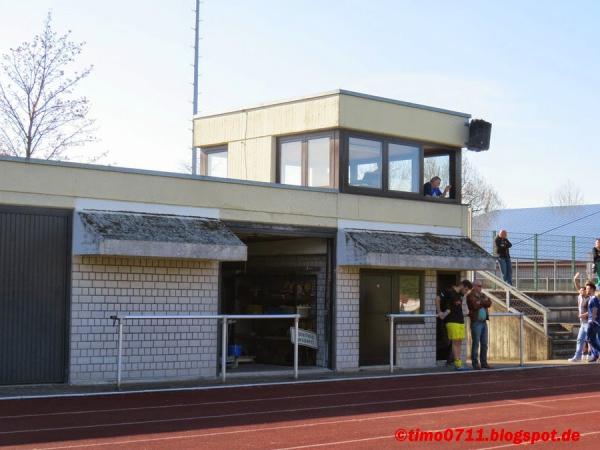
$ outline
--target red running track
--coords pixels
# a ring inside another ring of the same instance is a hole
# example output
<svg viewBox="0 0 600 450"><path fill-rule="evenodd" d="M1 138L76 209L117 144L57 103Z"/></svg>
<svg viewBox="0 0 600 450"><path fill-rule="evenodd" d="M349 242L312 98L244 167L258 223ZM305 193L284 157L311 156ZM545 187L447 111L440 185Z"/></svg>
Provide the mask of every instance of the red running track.
<svg viewBox="0 0 600 450"><path fill-rule="evenodd" d="M581 434L577 442L539 442L534 445L541 448L600 449L600 365L578 365L569 367L505 371L487 371L408 377L401 377L202 390L0 401L0 447L68 449L75 448L104 449L363 449L367 448L386 449L411 448L442 449L507 448L519 446L516 432L543 433L571 431ZM429 434L412 437L430 440L421 442L398 441L394 435L401 428L407 431L418 429Z"/></svg>

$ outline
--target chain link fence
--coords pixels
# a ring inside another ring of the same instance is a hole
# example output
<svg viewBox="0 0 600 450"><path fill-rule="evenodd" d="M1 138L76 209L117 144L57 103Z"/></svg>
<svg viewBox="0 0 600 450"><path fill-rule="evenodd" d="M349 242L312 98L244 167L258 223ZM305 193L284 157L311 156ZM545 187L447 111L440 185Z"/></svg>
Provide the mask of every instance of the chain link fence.
<svg viewBox="0 0 600 450"><path fill-rule="evenodd" d="M545 234L510 233L508 238L512 244L510 251L513 268L513 284L518 289L526 291L573 291L572 276L579 271L582 280L596 278L591 270L592 258L592 250L596 237L551 235ZM497 235L497 230L473 230L472 239L487 252L494 255L494 242ZM500 275L500 270L497 265L495 274Z"/></svg>

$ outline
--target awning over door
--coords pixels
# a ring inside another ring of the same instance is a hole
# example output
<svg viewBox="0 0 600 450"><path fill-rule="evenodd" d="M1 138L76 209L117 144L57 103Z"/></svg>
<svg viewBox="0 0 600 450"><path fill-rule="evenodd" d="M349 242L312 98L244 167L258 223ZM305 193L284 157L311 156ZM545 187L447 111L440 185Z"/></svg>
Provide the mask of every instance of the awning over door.
<svg viewBox="0 0 600 450"><path fill-rule="evenodd" d="M75 211L73 254L78 255L102 255L135 256L228 261L245 261L247 257L247 246L219 220L199 217L106 211L87 211Z"/></svg>
<svg viewBox="0 0 600 450"><path fill-rule="evenodd" d="M340 230L338 241L337 265L419 269L485 270L494 270L496 260L475 243L466 237L454 236L383 231L357 230Z"/></svg>

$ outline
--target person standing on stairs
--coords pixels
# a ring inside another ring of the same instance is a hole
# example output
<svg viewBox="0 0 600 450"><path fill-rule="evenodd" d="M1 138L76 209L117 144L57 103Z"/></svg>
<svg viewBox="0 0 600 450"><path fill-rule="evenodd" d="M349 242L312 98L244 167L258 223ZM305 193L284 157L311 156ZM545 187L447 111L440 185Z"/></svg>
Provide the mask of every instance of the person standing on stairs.
<svg viewBox="0 0 600 450"><path fill-rule="evenodd" d="M592 250L593 262L592 270L594 274L596 277L596 283L600 285L600 238L596 238L595 245Z"/></svg>
<svg viewBox="0 0 600 450"><path fill-rule="evenodd" d="M507 239L507 231L503 229L499 233L495 240L495 248L503 278L504 281L512 286L512 264L509 250L512 246L511 242Z"/></svg>
<svg viewBox="0 0 600 450"><path fill-rule="evenodd" d="M588 337L588 306L589 298L586 292L586 288L580 286L579 278L581 277L579 272L574 275L573 280L574 285L579 292L578 300L578 315L580 322L579 332L577 338L575 354L567 360L570 362L575 362L583 360L583 355L584 347ZM592 358L597 357L592 350Z"/></svg>

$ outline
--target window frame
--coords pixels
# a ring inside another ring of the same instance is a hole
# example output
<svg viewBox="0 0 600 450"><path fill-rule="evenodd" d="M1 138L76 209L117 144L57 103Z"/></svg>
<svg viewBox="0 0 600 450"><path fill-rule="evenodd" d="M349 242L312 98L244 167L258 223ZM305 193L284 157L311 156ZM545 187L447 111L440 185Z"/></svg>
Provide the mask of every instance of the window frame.
<svg viewBox="0 0 600 450"><path fill-rule="evenodd" d="M200 175L205 176L209 176L217 178L229 178L229 169L227 166L227 173L225 177L220 177L213 175L208 175L208 155L215 153L227 153L227 164L229 161L229 157L228 146L226 143L221 145L200 148Z"/></svg>
<svg viewBox="0 0 600 450"><path fill-rule="evenodd" d="M340 160L339 165L339 191L343 193L407 199L443 203L460 204L461 200L460 190L461 174L461 148L446 148L426 149L426 143L371 133L349 130L340 130L339 143ZM382 175L382 188L371 188L350 185L348 177L349 159L349 148L350 138L356 138L377 141L382 143L382 156L383 160ZM419 148L419 177L420 183L418 192L397 191L389 189L389 144L395 144ZM424 195L423 185L425 156L441 156L448 155L450 159L449 169L452 187L449 198L431 198Z"/></svg>
<svg viewBox="0 0 600 450"><path fill-rule="evenodd" d="M276 165L276 177L275 182L282 185L304 187L311 189L328 188L336 189L339 184L338 172L339 150L339 134L335 129L327 131L278 136L277 138L275 163ZM329 186L308 186L308 164L309 160L308 155L308 141L312 139L318 139L321 138L330 138L329 149ZM287 142L297 142L301 141L301 184L297 185L285 184L281 182L281 145Z"/></svg>
<svg viewBox="0 0 600 450"><path fill-rule="evenodd" d="M461 189L462 181L462 149L432 149L430 150L425 150L423 157L423 172L421 176L422 184L426 182L424 179L424 174L425 158L430 157L445 156L449 156L449 176L450 178L448 182L451 186L448 198L430 198L423 196L425 198L434 201L443 201L459 203L461 202L462 193Z"/></svg>
<svg viewBox="0 0 600 450"><path fill-rule="evenodd" d="M415 275L419 276L419 288L421 296L420 306L417 314L424 314L426 309L425 280L426 275L424 270L406 270L366 268L360 270L361 273L390 273L392 276L392 285L391 314L399 314L398 307L398 301L400 293L400 279L402 275ZM425 322L424 318L420 317L413 317L413 314L406 314L405 317L395 318L396 322L400 321L405 324L424 324Z"/></svg>

